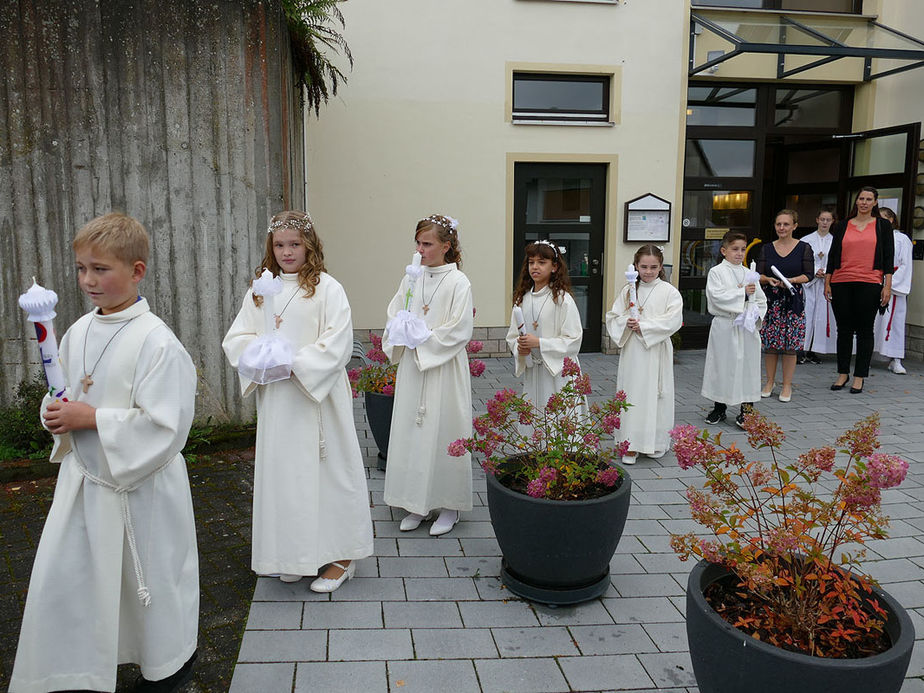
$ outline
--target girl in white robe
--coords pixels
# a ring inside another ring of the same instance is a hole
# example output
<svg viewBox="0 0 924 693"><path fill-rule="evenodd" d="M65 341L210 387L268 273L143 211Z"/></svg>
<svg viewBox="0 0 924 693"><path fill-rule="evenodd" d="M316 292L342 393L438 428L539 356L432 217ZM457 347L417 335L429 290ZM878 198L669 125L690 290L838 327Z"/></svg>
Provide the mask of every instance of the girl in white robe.
<svg viewBox="0 0 924 693"><path fill-rule="evenodd" d="M821 363L815 355L836 353L837 328L830 302L826 300L824 293L824 275L833 238L829 231L836 219L832 212L827 210L821 210L816 217L817 230L800 239L811 246L814 259L815 273L812 279L805 286L805 336L804 349L805 353L800 362Z"/></svg>
<svg viewBox="0 0 924 693"><path fill-rule="evenodd" d="M345 368L351 356L353 335L350 307L343 287L325 271L321 243L307 214L300 212L285 212L275 215L267 232L267 247L263 265L282 280L284 288L274 299L277 331L296 347L290 378L260 386L240 375L242 395L257 394L257 427L253 509L252 570L261 575L277 575L286 583L320 574L309 586L315 592L331 592L355 574L355 561L373 554L373 538L369 498L362 458L353 419L352 396ZM236 369L244 349L264 331L262 310L249 289L240 311L221 344L230 363Z"/></svg>
<svg viewBox="0 0 924 693"><path fill-rule="evenodd" d="M415 238L424 273L417 279L407 310L422 318L432 333L426 341L413 349L392 344L388 330L383 333L383 348L392 363L398 363L384 492L384 500L388 505L402 508L408 513L399 525L402 531L413 531L433 510L441 511L430 529L430 535L437 536L450 531L458 520L460 512L472 509L472 475L470 454L457 457L448 455L448 446L457 439L471 436L472 422L471 384L466 345L473 335L473 306L470 281L458 268L461 258L455 220L442 215L432 215L417 223ZM406 274L387 309L389 321L405 308L409 280Z"/></svg>
<svg viewBox="0 0 924 693"><path fill-rule="evenodd" d="M761 340L759 332L760 322L767 310L767 299L758 282L745 284L748 268L743 265L746 253L747 239L745 233L730 231L725 234L720 251L723 256L722 262L710 269L707 279L706 292L708 311L713 316L709 333L701 394L715 403L713 409L706 418L706 423L715 424L726 419L727 405L741 404L735 423L743 428L745 414L760 397L761 387ZM747 329L738 319L750 305L756 306L759 318L753 330Z"/></svg>
<svg viewBox="0 0 924 693"><path fill-rule="evenodd" d="M513 356L515 375L523 378L523 394L541 411L550 397L561 389L569 378L562 377L564 358L570 358L577 363L583 334L580 315L571 293L570 279L559 248L547 241L538 241L527 246L518 286L513 298L514 307L519 305L525 319L524 336L519 336L519 326L513 312L506 340Z"/></svg>
<svg viewBox="0 0 924 693"><path fill-rule="evenodd" d="M664 280L663 253L656 245L644 245L635 253L634 264L639 273L637 288L638 320L631 317L628 284L620 291L606 317L607 332L620 349L617 388L624 391L631 407L623 414L619 434L622 441L628 441L629 451L622 459L623 464L634 464L638 453L659 459L670 447L669 433L674 424L673 350L670 338L682 325L682 299L677 289Z"/></svg>
<svg viewBox="0 0 924 693"><path fill-rule="evenodd" d="M906 370L901 362L905 354L905 326L907 311L907 297L910 292L912 276L912 254L913 246L907 235L894 227L898 223L894 213L889 208L882 208L879 213L893 224L894 243L894 271L892 279L892 298L883 314L877 314L874 327L874 350L889 360L888 369L896 374L905 374Z"/></svg>

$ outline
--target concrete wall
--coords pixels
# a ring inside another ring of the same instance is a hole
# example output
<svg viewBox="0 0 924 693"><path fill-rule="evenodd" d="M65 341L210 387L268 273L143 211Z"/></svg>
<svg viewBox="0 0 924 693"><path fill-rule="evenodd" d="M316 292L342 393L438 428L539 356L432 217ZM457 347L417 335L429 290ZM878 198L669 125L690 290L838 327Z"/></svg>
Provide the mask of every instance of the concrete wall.
<svg viewBox="0 0 924 693"><path fill-rule="evenodd" d="M241 413L237 384L221 353L220 343L262 254L267 219L282 208L303 206L303 121L289 62L287 30L278 3L247 0L98 2L94 0L16 0L0 3L0 120L4 130L0 145L0 401L4 401L28 371L39 370L32 329L15 301L35 275L40 283L57 291L60 298L56 326L59 333L91 306L77 289L70 241L77 229L95 216L117 209L141 219L153 238L152 255L142 292L188 348L200 372L200 414Z"/></svg>
<svg viewBox="0 0 924 693"><path fill-rule="evenodd" d="M685 111L688 0L653 0L616 3L586 3L527 0L351 0L342 7L348 24L345 33L357 64L338 101L307 121L308 203L324 243L330 271L346 285L357 329L382 328L386 308L413 250L413 229L417 220L436 210L460 218L465 271L473 282L478 327L497 327L508 324L512 275L512 162L529 160L609 162L604 304L610 305L617 287L616 268L625 268L638 244L622 244L624 202L649 191L674 203L672 241L665 254L677 262L681 197L683 120ZM512 125L506 113L510 64L539 63L577 71L583 66L603 66L615 73L619 122L610 127Z"/></svg>

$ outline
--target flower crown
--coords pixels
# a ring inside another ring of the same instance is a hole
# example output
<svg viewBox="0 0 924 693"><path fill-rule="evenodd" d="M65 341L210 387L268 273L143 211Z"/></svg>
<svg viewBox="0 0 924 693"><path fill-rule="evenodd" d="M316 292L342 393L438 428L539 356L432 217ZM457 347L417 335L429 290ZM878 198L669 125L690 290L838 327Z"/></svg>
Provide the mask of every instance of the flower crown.
<svg viewBox="0 0 924 693"><path fill-rule="evenodd" d="M543 239L532 242L535 244L540 245L546 245L552 248L555 253L556 258L561 258L566 252L566 248L562 246L558 246L549 241L549 240Z"/></svg>
<svg viewBox="0 0 924 693"><path fill-rule="evenodd" d="M424 221L428 221L437 224L452 233L458 236L457 228L459 223L457 219L444 215L432 214L425 218Z"/></svg>
<svg viewBox="0 0 924 693"><path fill-rule="evenodd" d="M307 215L302 219L280 220L271 221L267 229L268 234L284 228L293 228L307 233L313 229L313 225L309 216Z"/></svg>

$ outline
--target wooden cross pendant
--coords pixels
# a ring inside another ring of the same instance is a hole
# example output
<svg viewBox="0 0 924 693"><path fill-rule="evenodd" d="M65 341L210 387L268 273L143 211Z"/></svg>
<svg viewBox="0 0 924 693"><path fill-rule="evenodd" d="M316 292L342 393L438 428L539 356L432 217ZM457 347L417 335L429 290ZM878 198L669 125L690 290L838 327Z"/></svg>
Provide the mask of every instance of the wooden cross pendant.
<svg viewBox="0 0 924 693"><path fill-rule="evenodd" d="M283 321L282 317L279 315L274 315L275 321L275 327L278 329Z"/></svg>
<svg viewBox="0 0 924 693"><path fill-rule="evenodd" d="M425 304L421 306L424 314L425 316L429 311L429 306Z"/></svg>
<svg viewBox="0 0 924 693"><path fill-rule="evenodd" d="M534 330L538 330L539 323L537 322L539 321L534 321L532 322L533 328Z"/></svg>
<svg viewBox="0 0 924 693"><path fill-rule="evenodd" d="M84 393L87 393L89 389L94 383L93 379L92 379L91 375L85 374L83 378L79 381L82 383L82 389Z"/></svg>

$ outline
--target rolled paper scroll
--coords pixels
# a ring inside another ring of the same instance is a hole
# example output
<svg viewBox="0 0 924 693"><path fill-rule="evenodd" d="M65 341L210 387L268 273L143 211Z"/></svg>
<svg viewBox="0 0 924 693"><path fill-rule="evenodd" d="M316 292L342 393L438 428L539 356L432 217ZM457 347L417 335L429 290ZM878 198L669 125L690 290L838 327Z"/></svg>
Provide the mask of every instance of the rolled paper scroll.
<svg viewBox="0 0 924 693"><path fill-rule="evenodd" d="M638 279L639 274L633 263L629 263L625 276L629 286L629 307L630 317L637 320L639 316L636 282Z"/></svg>
<svg viewBox="0 0 924 693"><path fill-rule="evenodd" d="M519 335L523 337L526 333L525 328L525 318L521 307L517 305L513 307L513 314L514 320L517 325L517 330Z"/></svg>
<svg viewBox="0 0 924 693"><path fill-rule="evenodd" d="M792 295L796 293L795 287L791 283L780 271L775 265L771 265L771 270L780 280L789 291Z"/></svg>
<svg viewBox="0 0 924 693"><path fill-rule="evenodd" d="M18 301L19 305L27 314L27 320L33 323L35 330L49 393L52 398L65 400L66 381L60 362L57 342L52 320L56 316L55 307L58 301L56 293L37 284L33 276L33 284L28 291L20 295Z"/></svg>

